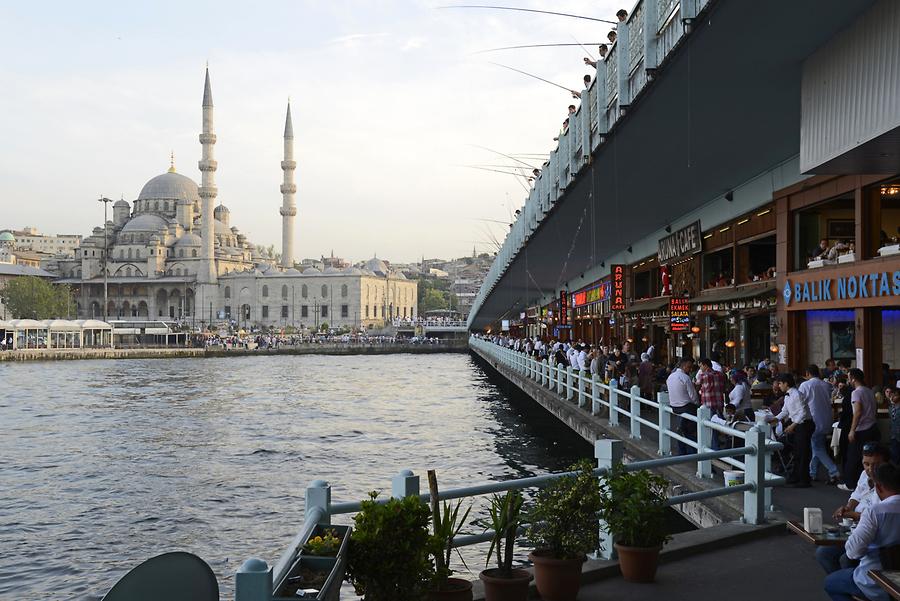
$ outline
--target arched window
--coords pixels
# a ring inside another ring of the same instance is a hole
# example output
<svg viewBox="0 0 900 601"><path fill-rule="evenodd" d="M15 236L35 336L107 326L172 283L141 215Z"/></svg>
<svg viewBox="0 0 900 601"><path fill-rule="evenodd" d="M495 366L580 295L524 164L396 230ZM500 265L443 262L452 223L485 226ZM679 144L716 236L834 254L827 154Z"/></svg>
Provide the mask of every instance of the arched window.
<svg viewBox="0 0 900 601"><path fill-rule="evenodd" d="M158 211L159 209L159 202L158 200L154 202L154 210Z"/></svg>
<svg viewBox="0 0 900 601"><path fill-rule="evenodd" d="M127 252L127 255L129 259L131 259L133 255L133 252L131 248L129 248Z"/></svg>
<svg viewBox="0 0 900 601"><path fill-rule="evenodd" d="M301 294L302 298L307 298L308 296L308 288L306 284L303 284L301 290Z"/></svg>
<svg viewBox="0 0 900 601"><path fill-rule="evenodd" d="M179 258L184 258L184 249L179 249L178 254Z"/></svg>
<svg viewBox="0 0 900 601"><path fill-rule="evenodd" d="M345 299L348 295L348 286L344 283L341 288L341 296Z"/></svg>
<svg viewBox="0 0 900 601"><path fill-rule="evenodd" d="M192 257L196 258L198 255L197 249L192 249Z"/></svg>
<svg viewBox="0 0 900 601"><path fill-rule="evenodd" d="M125 256L125 251L124 249L120 249L120 258L124 258Z"/></svg>
<svg viewBox="0 0 900 601"><path fill-rule="evenodd" d="M135 252L135 257L136 259L140 259L141 257L141 253L140 249L137 249Z"/></svg>
<svg viewBox="0 0 900 601"><path fill-rule="evenodd" d="M169 203L168 201L164 201L164 211L168 211L169 209Z"/></svg>
<svg viewBox="0 0 900 601"><path fill-rule="evenodd" d="M325 298L328 296L328 289L326 285L322 285L321 290L321 295L324 299Z"/></svg>
<svg viewBox="0 0 900 601"><path fill-rule="evenodd" d="M177 276L181 276L182 274L182 270L181 268L177 268L176 270L176 274Z"/></svg>
<svg viewBox="0 0 900 601"><path fill-rule="evenodd" d="M231 293L230 286L226 286L224 290L224 298L229 299L231 298Z"/></svg>
<svg viewBox="0 0 900 601"><path fill-rule="evenodd" d="M288 298L288 287L285 285L283 285L281 291L281 296L284 301Z"/></svg>
<svg viewBox="0 0 900 601"><path fill-rule="evenodd" d="M266 285L265 284L262 288L262 296L264 297L268 297L268 286Z"/></svg>
<svg viewBox="0 0 900 601"><path fill-rule="evenodd" d="M130 267L127 267L125 271L126 278L127 277L131 277L132 273L132 271Z"/></svg>

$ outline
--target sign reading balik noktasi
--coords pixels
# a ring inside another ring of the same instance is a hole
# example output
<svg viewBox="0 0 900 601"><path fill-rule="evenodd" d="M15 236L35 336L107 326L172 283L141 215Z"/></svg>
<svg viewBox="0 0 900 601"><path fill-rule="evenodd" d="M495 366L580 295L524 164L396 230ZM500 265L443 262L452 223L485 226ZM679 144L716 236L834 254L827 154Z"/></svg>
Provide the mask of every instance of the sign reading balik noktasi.
<svg viewBox="0 0 900 601"><path fill-rule="evenodd" d="M699 220L659 240L658 245L658 260L660 265L665 265L685 257L701 252L702 248L702 232Z"/></svg>
<svg viewBox="0 0 900 601"><path fill-rule="evenodd" d="M783 299L788 307L819 302L860 300L870 298L892 298L893 303L900 300L900 271L886 271L851 275L832 278L820 278L802 282L786 282L782 292Z"/></svg>

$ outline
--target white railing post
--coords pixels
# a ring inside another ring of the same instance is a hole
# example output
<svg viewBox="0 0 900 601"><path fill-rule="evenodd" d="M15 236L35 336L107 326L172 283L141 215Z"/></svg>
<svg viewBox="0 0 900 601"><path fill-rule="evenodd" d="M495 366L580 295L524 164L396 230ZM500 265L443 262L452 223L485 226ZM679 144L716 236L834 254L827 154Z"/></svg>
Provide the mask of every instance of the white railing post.
<svg viewBox="0 0 900 601"><path fill-rule="evenodd" d="M705 405L701 405L698 410L697 415L697 431L698 453L706 452L712 445L712 438L714 432L707 423L711 418L711 411L709 407ZM701 478L712 478L712 468L710 460L702 460L697 462L697 476Z"/></svg>
<svg viewBox="0 0 900 601"><path fill-rule="evenodd" d="M418 496L420 488L419 481L419 477L414 475L411 470L406 469L401 471L398 475L392 478L392 498L401 499L410 496Z"/></svg>
<svg viewBox="0 0 900 601"><path fill-rule="evenodd" d="M574 396L574 371L571 365L566 368L566 393L565 398L567 401L572 399Z"/></svg>
<svg viewBox="0 0 900 601"><path fill-rule="evenodd" d="M764 487L764 505L768 511L774 511L774 508L772 500L772 487ZM771 465L772 455L766 446L763 461L765 474L769 474L772 473ZM771 433L771 426L767 423L760 423L755 425L764 435L766 442L768 443Z"/></svg>
<svg viewBox="0 0 900 601"><path fill-rule="evenodd" d="M609 417L608 421L611 426L619 426L618 403L618 381L615 379L611 379L609 383L609 391L608 395L609 403Z"/></svg>
<svg viewBox="0 0 900 601"><path fill-rule="evenodd" d="M600 415L602 406L600 400L600 379L598 374L593 374L591 381L591 409L592 415Z"/></svg>
<svg viewBox="0 0 900 601"><path fill-rule="evenodd" d="M585 381L584 372L580 370L578 377L578 407L584 407L586 403L585 396Z"/></svg>
<svg viewBox="0 0 900 601"><path fill-rule="evenodd" d="M640 387L635 385L630 388L630 412L631 416L630 421L630 435L632 439L641 439L641 425L639 419L641 411L640 394Z"/></svg>
<svg viewBox="0 0 900 601"><path fill-rule="evenodd" d="M749 453L744 456L745 474L745 484L750 484L754 486L752 490L744 492L744 510L743 519L746 523L757 525L765 522L765 513L766 507L764 491L765 475L766 433L757 426L753 426L746 434L746 445L753 447L755 453ZM802 465L800 469L807 469Z"/></svg>
<svg viewBox="0 0 900 601"><path fill-rule="evenodd" d="M561 396L564 391L565 381L563 377L564 369L560 364L557 364L556 369L557 389L556 387L557 394Z"/></svg>
<svg viewBox="0 0 900 601"><path fill-rule="evenodd" d="M553 367L550 362L550 357L544 360L542 367L542 378L541 382L543 387L549 388L551 379L551 371Z"/></svg>
<svg viewBox="0 0 900 601"><path fill-rule="evenodd" d="M235 601L271 601L273 592L272 571L263 559L256 558L250 558L243 563L235 575Z"/></svg>
<svg viewBox="0 0 900 601"><path fill-rule="evenodd" d="M614 466L623 462L624 454L624 446L622 441L617 440L603 439L595 441L595 454L598 464L598 468L612 469ZM600 547L599 554L601 558L609 560L615 559L616 555L613 538L611 534L604 531L604 525L602 521L599 523L600 533Z"/></svg>
<svg viewBox="0 0 900 601"><path fill-rule="evenodd" d="M659 443L658 455L667 456L671 454L671 439L669 435L671 428L672 415L670 411L668 392L661 391L657 393L657 401L659 405L658 411Z"/></svg>
<svg viewBox="0 0 900 601"><path fill-rule="evenodd" d="M306 489L305 510L307 515L312 514L312 509L317 508L321 510L321 517L319 524L330 524L331 514L330 510L331 500L331 487L325 480L313 480Z"/></svg>

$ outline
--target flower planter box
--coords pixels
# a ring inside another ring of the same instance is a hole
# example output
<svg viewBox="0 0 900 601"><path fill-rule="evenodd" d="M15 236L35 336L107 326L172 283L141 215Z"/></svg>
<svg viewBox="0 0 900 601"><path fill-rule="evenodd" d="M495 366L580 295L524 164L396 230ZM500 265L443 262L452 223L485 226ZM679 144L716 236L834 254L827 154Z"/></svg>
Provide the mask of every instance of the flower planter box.
<svg viewBox="0 0 900 601"><path fill-rule="evenodd" d="M880 248L878 252L879 256L887 256L891 255L900 254L900 244L891 244L893 245L888 245Z"/></svg>
<svg viewBox="0 0 900 601"><path fill-rule="evenodd" d="M855 261L855 253L851 252L846 254L838 256L838 263L841 264L847 263Z"/></svg>
<svg viewBox="0 0 900 601"><path fill-rule="evenodd" d="M273 601L296 601L300 599L323 601L338 601L342 583L344 579L349 540L352 528L348 526L319 525L311 533L309 539L322 535L328 530L333 530L341 541L336 557L308 555L302 548L283 582L279 584L273 596ZM301 595L297 592L304 589L311 590L305 595Z"/></svg>

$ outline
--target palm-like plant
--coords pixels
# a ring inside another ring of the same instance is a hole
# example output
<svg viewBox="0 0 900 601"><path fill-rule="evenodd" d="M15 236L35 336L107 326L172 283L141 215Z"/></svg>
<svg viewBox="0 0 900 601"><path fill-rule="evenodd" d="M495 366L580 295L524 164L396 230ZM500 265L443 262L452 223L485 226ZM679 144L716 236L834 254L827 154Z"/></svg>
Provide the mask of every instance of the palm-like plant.
<svg viewBox="0 0 900 601"><path fill-rule="evenodd" d="M516 490L512 490L503 495L494 495L491 500L489 511L490 520L485 524L494 531L486 561L486 566L490 564L491 559L496 553L498 576L506 578L511 577L513 555L516 537L522 520L522 508L524 500L521 493Z"/></svg>

